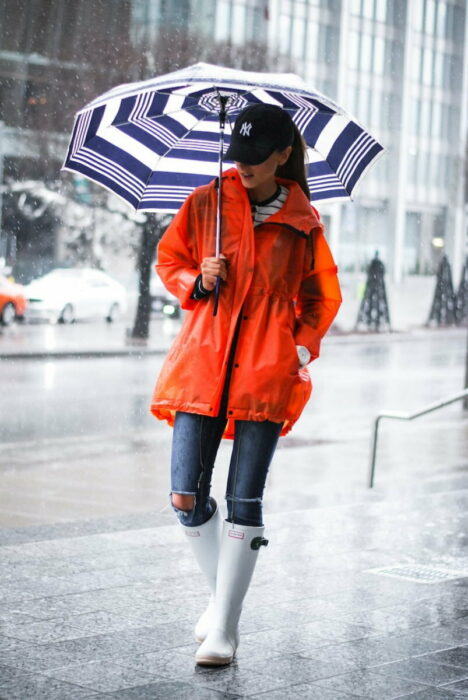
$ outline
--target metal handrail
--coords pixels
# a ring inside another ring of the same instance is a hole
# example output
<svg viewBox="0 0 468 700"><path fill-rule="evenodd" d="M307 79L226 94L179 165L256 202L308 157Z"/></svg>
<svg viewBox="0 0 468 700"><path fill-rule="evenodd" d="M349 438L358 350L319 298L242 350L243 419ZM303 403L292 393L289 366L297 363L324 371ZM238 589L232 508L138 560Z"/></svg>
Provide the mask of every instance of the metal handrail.
<svg viewBox="0 0 468 700"><path fill-rule="evenodd" d="M399 420L412 420L418 417L429 413L457 401L468 397L468 388L455 395L436 403L431 404L425 408L411 414L399 412L384 412L379 414L374 421L374 427L371 451L370 466L369 488L372 488L374 484L374 478L379 424L382 418L387 418Z"/></svg>

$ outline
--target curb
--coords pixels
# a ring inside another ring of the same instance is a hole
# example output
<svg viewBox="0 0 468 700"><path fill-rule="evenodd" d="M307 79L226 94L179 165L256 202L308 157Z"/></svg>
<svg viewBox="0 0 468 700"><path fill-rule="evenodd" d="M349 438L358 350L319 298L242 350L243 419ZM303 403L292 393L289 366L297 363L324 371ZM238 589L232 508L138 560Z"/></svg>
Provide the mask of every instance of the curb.
<svg viewBox="0 0 468 700"><path fill-rule="evenodd" d="M373 344L395 342L405 342L438 340L465 341L466 335L466 327L450 328L438 328L430 329L423 327L415 327L410 329L381 332L354 331L344 332L338 330L329 332L322 341L326 345L339 344ZM100 359L120 357L140 358L144 356L166 355L170 347L149 348L142 345L129 346L113 349L89 349L57 350L49 351L43 350L33 351L8 351L2 352L0 339L0 360L39 360L62 359Z"/></svg>
<svg viewBox="0 0 468 700"><path fill-rule="evenodd" d="M49 352L45 351L37 352L12 352L0 353L0 360L8 359L11 360L27 360L31 359L38 360L61 359L99 359L119 357L130 357L137 358L145 356L163 355L167 353L168 349L150 349L136 348L134 349L110 350L89 350L53 351Z"/></svg>

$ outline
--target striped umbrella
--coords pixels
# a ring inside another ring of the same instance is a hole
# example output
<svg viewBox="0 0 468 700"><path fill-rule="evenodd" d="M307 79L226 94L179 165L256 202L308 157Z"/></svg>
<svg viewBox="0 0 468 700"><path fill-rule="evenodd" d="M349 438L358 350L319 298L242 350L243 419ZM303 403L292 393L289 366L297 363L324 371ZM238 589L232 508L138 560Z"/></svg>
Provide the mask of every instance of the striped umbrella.
<svg viewBox="0 0 468 700"><path fill-rule="evenodd" d="M220 121L220 101L225 105L225 140L228 145L232 125L238 113L249 104L261 102L279 105L288 111L302 133L308 147L308 182L313 202L351 199L359 180L384 150L366 129L330 99L310 88L297 75L248 72L202 63L198 63L187 68L146 81L118 86L91 102L77 114L64 168L80 173L108 188L124 199L137 210L176 212L193 188L211 181L222 169L222 152L224 145L224 128Z"/></svg>

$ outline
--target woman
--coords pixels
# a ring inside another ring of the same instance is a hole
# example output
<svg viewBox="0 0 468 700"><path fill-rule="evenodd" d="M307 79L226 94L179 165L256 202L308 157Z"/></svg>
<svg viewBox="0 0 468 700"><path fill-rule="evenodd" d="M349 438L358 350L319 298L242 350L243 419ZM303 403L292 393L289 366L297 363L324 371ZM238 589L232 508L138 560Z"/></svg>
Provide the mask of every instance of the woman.
<svg viewBox="0 0 468 700"><path fill-rule="evenodd" d="M181 330L166 359L155 388L151 408L154 415L174 426L171 466L171 502L213 595L195 628L195 637L201 644L195 656L198 665L223 665L231 663L239 643L238 626L242 604L251 580L260 547L268 542L263 538L262 499L268 470L279 436L287 433L300 415L311 391L310 377L304 365L318 357L320 342L337 312L341 299L336 267L324 237L317 210L311 206L305 174L303 139L287 113L278 106L258 104L245 108L236 120L226 157L236 164L222 175L222 256L213 258L215 247L217 181L196 189L186 201L159 243L157 269L167 288L180 299L182 308L188 310ZM226 492L228 518L223 521L210 491L213 466L222 436L234 439ZM215 278L222 280L217 317L213 315Z"/></svg>

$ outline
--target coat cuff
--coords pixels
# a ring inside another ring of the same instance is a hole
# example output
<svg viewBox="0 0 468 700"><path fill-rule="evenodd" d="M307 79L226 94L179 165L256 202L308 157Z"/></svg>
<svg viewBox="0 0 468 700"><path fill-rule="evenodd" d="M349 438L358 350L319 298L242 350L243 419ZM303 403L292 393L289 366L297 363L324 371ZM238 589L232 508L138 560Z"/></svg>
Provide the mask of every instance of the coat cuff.
<svg viewBox="0 0 468 700"><path fill-rule="evenodd" d="M199 274L195 281L195 284L191 296L192 299L199 300L211 294L211 290L205 288L202 283L202 274Z"/></svg>
<svg viewBox="0 0 468 700"><path fill-rule="evenodd" d="M198 276L198 270L186 269L180 273L178 280L178 288L176 296L180 299L182 309L189 310L196 308L196 301L191 296L194 286L195 281Z"/></svg>

